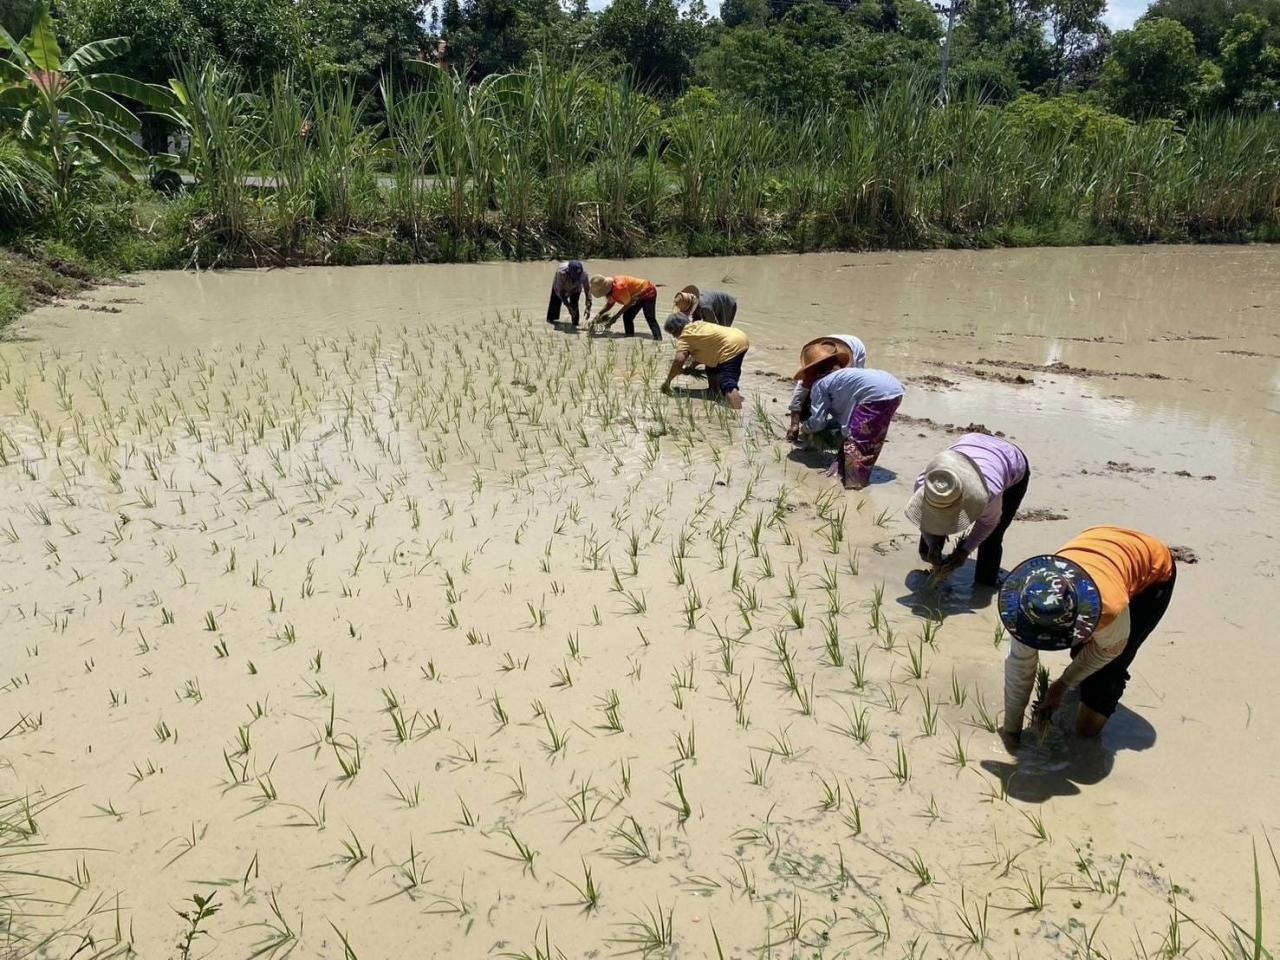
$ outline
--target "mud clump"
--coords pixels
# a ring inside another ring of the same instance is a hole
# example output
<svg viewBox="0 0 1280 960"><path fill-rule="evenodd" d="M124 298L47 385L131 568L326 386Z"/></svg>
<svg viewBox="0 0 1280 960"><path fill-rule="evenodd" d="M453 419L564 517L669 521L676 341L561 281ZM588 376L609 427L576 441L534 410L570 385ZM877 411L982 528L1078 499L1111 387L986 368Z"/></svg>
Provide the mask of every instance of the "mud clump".
<svg viewBox="0 0 1280 960"><path fill-rule="evenodd" d="M1200 558L1194 549L1186 546L1182 546L1170 545L1170 552L1176 562L1190 564L1195 564L1199 562Z"/></svg>
<svg viewBox="0 0 1280 960"><path fill-rule="evenodd" d="M926 417L915 417L900 413L895 416L895 421L908 425L936 430L951 434L979 433L1003 438L1007 435L1001 431L993 431L983 424L971 423L962 426L950 423L940 423Z"/></svg>
<svg viewBox="0 0 1280 960"><path fill-rule="evenodd" d="M1107 461L1101 470L1091 471L1085 468L1081 468L1080 473L1084 475L1095 473L1134 474L1150 475L1156 472L1155 468L1138 466L1127 462Z"/></svg>
<svg viewBox="0 0 1280 960"><path fill-rule="evenodd" d="M953 389L957 387L958 383L943 377L932 375L921 375L921 376L909 378L908 382L914 385L922 386L927 389Z"/></svg>
<svg viewBox="0 0 1280 960"><path fill-rule="evenodd" d="M983 360L981 361L967 361L970 366L979 365L998 368L1024 370L1058 375L1088 378L1130 378L1156 380L1169 380L1166 375L1155 373L1145 373L1125 371L1104 371L1070 365L1060 361L1042 365L1018 361L1004 360Z"/></svg>
<svg viewBox="0 0 1280 960"><path fill-rule="evenodd" d="M959 363L939 361L928 361L929 365L951 370L980 379L1016 385L1034 385L1035 379L1019 374L1010 375L989 370L984 370L972 365L976 362Z"/></svg>
<svg viewBox="0 0 1280 960"><path fill-rule="evenodd" d="M1275 358L1277 355L1248 350L1219 350L1218 354L1256 358Z"/></svg>
<svg viewBox="0 0 1280 960"><path fill-rule="evenodd" d="M1022 522L1045 522L1069 519L1067 515L1048 508L1035 508L1033 509L1018 511L1015 516L1015 519Z"/></svg>

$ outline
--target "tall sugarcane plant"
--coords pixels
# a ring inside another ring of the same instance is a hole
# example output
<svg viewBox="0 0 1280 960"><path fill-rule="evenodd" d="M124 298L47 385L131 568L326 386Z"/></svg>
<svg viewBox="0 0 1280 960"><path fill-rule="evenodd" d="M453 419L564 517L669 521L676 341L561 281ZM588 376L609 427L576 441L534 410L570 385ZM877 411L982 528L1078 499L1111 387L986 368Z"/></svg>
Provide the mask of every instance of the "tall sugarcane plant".
<svg viewBox="0 0 1280 960"><path fill-rule="evenodd" d="M105 63L128 51L129 39L120 37L91 42L65 56L47 5L40 6L29 34L20 42L0 27L0 48L8 57L0 60L0 122L17 131L18 141L38 155L50 167L56 200L66 201L77 177L89 167L100 166L129 181L147 164L147 155L132 138L142 130L136 107L163 110L170 104L165 90L104 70Z"/></svg>

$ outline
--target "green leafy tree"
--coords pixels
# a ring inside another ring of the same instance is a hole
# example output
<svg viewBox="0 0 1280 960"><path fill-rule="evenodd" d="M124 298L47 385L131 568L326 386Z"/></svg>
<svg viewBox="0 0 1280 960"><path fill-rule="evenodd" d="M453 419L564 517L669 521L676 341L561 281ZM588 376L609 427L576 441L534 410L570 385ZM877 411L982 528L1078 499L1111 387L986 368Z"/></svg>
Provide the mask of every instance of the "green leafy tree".
<svg viewBox="0 0 1280 960"><path fill-rule="evenodd" d="M972 0L957 28L954 39L953 70L958 83L983 86L982 76L1002 89L1011 86L1019 90L1034 90L1054 81L1054 51L1047 38L1038 10L1006 0Z"/></svg>
<svg viewBox="0 0 1280 960"><path fill-rule="evenodd" d="M32 26L39 4L39 0L0 0L0 26L12 35L25 35Z"/></svg>
<svg viewBox="0 0 1280 960"><path fill-rule="evenodd" d="M790 113L801 113L810 108L835 101L841 96L841 79L833 50L813 49L807 50L777 28L751 27L729 31L717 46L706 52L698 63L698 80L727 97L738 96Z"/></svg>
<svg viewBox="0 0 1280 960"><path fill-rule="evenodd" d="M128 50L116 59L117 70L146 83L165 84L174 75L174 64L181 60L202 58L214 54L209 34L196 16L191 4L178 0L150 0L144 3L124 3L119 0L63 0L60 24L71 43L79 45L111 37L126 37L129 42Z"/></svg>
<svg viewBox="0 0 1280 960"><path fill-rule="evenodd" d="M363 89L372 89L384 71L402 61L422 58L425 39L422 25L426 6L419 0L301 0L299 6L309 62L322 73L335 73L356 79Z"/></svg>
<svg viewBox="0 0 1280 960"><path fill-rule="evenodd" d="M466 0L455 9L446 4L444 24L452 65L476 79L497 73L509 72L528 63L533 54L542 52L550 56L568 57L582 40L585 31L578 22L571 20L554 0Z"/></svg>
<svg viewBox="0 0 1280 960"><path fill-rule="evenodd" d="M164 91L121 75L102 71L105 62L126 53L129 40L119 37L96 41L65 55L60 46L54 22L47 7L40 7L30 32L20 43L7 31L0 31L0 46L12 59L0 59L0 117L20 133L21 140L44 158L50 167L57 200L66 201L78 176L98 165L129 181L133 178L133 167L146 161L145 154L130 137L142 127L138 117L125 103L129 101L162 110L170 102Z"/></svg>
<svg viewBox="0 0 1280 960"><path fill-rule="evenodd" d="M1271 26L1255 14L1243 13L1236 16L1222 39L1219 65L1223 97L1230 106L1251 110L1274 109L1280 100L1280 47L1268 41Z"/></svg>
<svg viewBox="0 0 1280 960"><path fill-rule="evenodd" d="M631 69L642 87L665 97L676 96L681 92L694 70L694 61L703 46L703 25L697 14L683 15L674 0L615 0L597 16L593 45L616 65Z"/></svg>
<svg viewBox="0 0 1280 960"><path fill-rule="evenodd" d="M1097 47L1107 31L1101 19L1106 7L1106 0L1049 0L1044 9L1046 21L1053 44L1054 55L1053 62L1054 84L1057 93L1072 84L1073 64L1087 57L1088 53Z"/></svg>
<svg viewBox="0 0 1280 960"><path fill-rule="evenodd" d="M771 12L768 0L724 0L720 7L720 19L724 26L730 28L749 25L760 26L767 24L771 16Z"/></svg>
<svg viewBox="0 0 1280 960"><path fill-rule="evenodd" d="M1200 77L1200 64L1191 32L1176 20L1159 18L1138 22L1134 29L1115 34L1113 50L1102 71L1101 82L1109 104L1117 112L1134 118L1175 117L1188 113L1194 102L1195 86Z"/></svg>
<svg viewBox="0 0 1280 960"><path fill-rule="evenodd" d="M202 0L195 7L198 20L212 48L225 64L234 64L255 84L264 84L273 74L293 68L304 61L306 46L299 8L292 0Z"/></svg>
<svg viewBox="0 0 1280 960"><path fill-rule="evenodd" d="M1230 28L1235 17L1243 13L1251 14L1268 24L1271 43L1280 41L1276 34L1280 29L1280 0L1155 0L1141 20L1164 18L1174 19L1183 24L1193 35L1198 53L1202 58L1216 58L1220 56L1223 37Z"/></svg>

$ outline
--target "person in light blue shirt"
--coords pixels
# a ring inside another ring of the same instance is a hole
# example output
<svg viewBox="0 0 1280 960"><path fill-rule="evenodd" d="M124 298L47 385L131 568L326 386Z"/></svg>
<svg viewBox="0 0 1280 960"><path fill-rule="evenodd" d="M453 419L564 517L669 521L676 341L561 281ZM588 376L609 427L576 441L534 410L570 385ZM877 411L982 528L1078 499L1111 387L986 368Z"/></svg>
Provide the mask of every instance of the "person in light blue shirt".
<svg viewBox="0 0 1280 960"><path fill-rule="evenodd" d="M861 489L869 484L872 471L882 448L894 415L905 393L903 385L891 374L880 370L846 367L828 373L813 385L810 395L810 415L801 428L808 435L837 434L840 447L836 464L845 489Z"/></svg>

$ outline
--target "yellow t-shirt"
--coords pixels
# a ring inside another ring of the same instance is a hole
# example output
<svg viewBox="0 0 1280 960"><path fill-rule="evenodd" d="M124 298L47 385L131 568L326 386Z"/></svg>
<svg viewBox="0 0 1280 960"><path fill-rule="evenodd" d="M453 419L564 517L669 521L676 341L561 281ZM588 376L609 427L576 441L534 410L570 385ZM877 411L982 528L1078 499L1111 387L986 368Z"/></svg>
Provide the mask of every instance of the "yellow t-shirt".
<svg viewBox="0 0 1280 960"><path fill-rule="evenodd" d="M696 362L710 368L718 366L749 349L749 341L745 333L737 329L703 321L694 321L685 326L676 344L677 352L687 354Z"/></svg>

